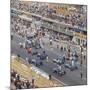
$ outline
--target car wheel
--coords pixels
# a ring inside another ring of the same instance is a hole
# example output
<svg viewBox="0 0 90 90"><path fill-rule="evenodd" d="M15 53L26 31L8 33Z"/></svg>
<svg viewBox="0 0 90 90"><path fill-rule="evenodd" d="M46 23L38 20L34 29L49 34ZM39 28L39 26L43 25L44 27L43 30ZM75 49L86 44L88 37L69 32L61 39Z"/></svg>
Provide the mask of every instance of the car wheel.
<svg viewBox="0 0 90 90"><path fill-rule="evenodd" d="M64 71L64 74L66 74L66 71Z"/></svg>
<svg viewBox="0 0 90 90"><path fill-rule="evenodd" d="M55 71L53 71L53 73L58 73Z"/></svg>
<svg viewBox="0 0 90 90"><path fill-rule="evenodd" d="M78 69L78 67L75 68Z"/></svg>
<svg viewBox="0 0 90 90"><path fill-rule="evenodd" d="M72 71L73 71L73 69L69 69Z"/></svg>
<svg viewBox="0 0 90 90"><path fill-rule="evenodd" d="M60 77L62 77L62 74L60 74Z"/></svg>

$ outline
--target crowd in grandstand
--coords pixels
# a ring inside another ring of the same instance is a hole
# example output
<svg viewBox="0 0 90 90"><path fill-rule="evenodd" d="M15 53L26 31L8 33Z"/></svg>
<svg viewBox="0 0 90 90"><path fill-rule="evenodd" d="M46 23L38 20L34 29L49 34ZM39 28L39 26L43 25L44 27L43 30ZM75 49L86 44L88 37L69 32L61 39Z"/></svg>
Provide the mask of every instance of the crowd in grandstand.
<svg viewBox="0 0 90 90"><path fill-rule="evenodd" d="M27 2L29 3L25 2L21 2L17 0L18 1L14 0L11 0L11 7L14 8L25 11L32 13L38 14L42 16L57 20L60 22L63 22L67 24L71 24L73 27L75 25L81 27L86 27L86 21L87 23L85 16L86 18L86 14L80 13L79 11L79 13L75 11L72 12L74 13L70 13L65 15L64 14L60 12L59 16L56 12L57 12L56 9L52 8L49 7L47 3L43 3L33 2ZM67 8L65 6L60 8L64 9L64 7ZM68 9L67 12L70 12Z"/></svg>
<svg viewBox="0 0 90 90"><path fill-rule="evenodd" d="M28 33L33 31L31 31L32 29L30 27L31 25L28 21L24 20L19 17L15 16L11 16L11 30L18 33L19 34L23 36L28 32Z"/></svg>

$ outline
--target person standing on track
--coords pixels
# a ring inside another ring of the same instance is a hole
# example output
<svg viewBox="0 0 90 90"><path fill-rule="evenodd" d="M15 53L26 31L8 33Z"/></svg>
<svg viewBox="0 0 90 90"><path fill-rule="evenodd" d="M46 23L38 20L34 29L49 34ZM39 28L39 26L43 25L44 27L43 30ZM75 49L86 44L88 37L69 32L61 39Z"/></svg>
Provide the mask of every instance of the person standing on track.
<svg viewBox="0 0 90 90"><path fill-rule="evenodd" d="M81 80L83 77L83 73L81 71L80 74Z"/></svg>
<svg viewBox="0 0 90 90"><path fill-rule="evenodd" d="M48 56L47 54L46 60L48 63Z"/></svg>

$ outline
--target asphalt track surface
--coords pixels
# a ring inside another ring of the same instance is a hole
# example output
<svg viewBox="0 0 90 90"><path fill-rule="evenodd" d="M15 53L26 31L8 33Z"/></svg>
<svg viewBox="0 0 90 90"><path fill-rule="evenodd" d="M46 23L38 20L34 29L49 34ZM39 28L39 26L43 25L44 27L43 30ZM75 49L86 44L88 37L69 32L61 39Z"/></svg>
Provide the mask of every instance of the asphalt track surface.
<svg viewBox="0 0 90 90"><path fill-rule="evenodd" d="M86 73L87 75L86 69L87 69L85 64L82 68L83 74L83 78L80 77L80 70L82 69L74 70L76 71L71 71L67 69L66 70L66 74L61 77L58 75L53 73L53 68L57 67L57 64L53 63L52 59L53 61L53 59L58 57L57 53L54 53L54 51L52 51L49 49L45 47L46 48L38 49L37 50L39 53L42 53L43 50L45 50L47 55L48 55L49 59L48 63L46 60L43 60L44 65L43 66L39 66L39 68L46 72L54 77L59 81L62 82L67 86L83 85L85 85L87 84L87 77ZM33 59L36 59L36 56L33 56L26 51L26 49L22 48L20 48L19 43L22 42L23 43L25 41L24 38L23 38L16 34L14 34L14 37L12 41L11 39L11 53L18 54L19 54L25 61L26 57ZM60 54L61 57L63 54L62 52L58 54ZM33 52L35 50L36 52L36 49L33 48Z"/></svg>

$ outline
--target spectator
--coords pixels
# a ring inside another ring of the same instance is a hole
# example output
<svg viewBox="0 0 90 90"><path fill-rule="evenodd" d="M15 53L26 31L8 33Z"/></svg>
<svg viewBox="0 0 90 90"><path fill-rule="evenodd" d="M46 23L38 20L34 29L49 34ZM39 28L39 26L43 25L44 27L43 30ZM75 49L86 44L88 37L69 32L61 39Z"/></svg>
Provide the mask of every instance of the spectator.
<svg viewBox="0 0 90 90"><path fill-rule="evenodd" d="M50 41L50 45L52 45L52 39L48 40Z"/></svg>
<svg viewBox="0 0 90 90"><path fill-rule="evenodd" d="M31 88L30 87L30 82L28 80L26 83L27 89Z"/></svg>
<svg viewBox="0 0 90 90"><path fill-rule="evenodd" d="M51 80L52 79L50 74L49 76L49 80Z"/></svg>
<svg viewBox="0 0 90 90"><path fill-rule="evenodd" d="M63 48L62 45L60 51L63 51Z"/></svg>
<svg viewBox="0 0 90 90"><path fill-rule="evenodd" d="M32 82L32 87L34 87L35 79L33 77Z"/></svg>

